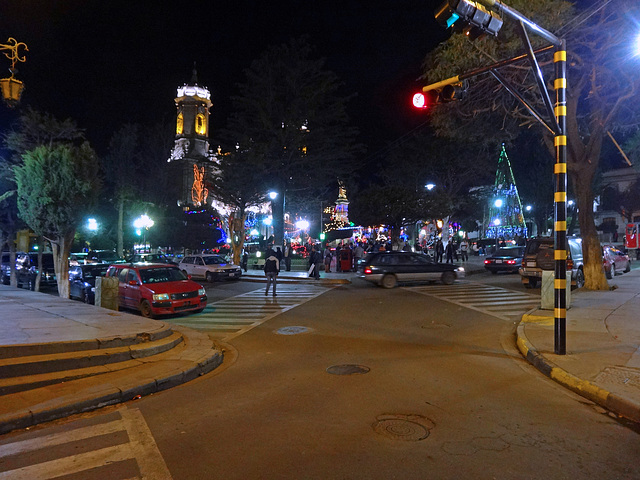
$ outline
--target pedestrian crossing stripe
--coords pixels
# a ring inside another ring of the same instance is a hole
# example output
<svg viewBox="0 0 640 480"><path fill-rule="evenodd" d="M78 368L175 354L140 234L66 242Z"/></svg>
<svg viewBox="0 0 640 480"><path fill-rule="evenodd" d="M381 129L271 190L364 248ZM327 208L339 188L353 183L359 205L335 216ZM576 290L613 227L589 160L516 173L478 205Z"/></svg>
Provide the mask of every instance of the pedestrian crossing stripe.
<svg viewBox="0 0 640 480"><path fill-rule="evenodd" d="M247 332L272 318L309 301L330 290L332 287L309 285L278 285L277 296L265 295L264 287L256 290L224 299L213 303L209 303L201 313L170 319L173 323L197 330L208 331L211 336L219 338L223 341L228 341Z"/></svg>
<svg viewBox="0 0 640 480"><path fill-rule="evenodd" d="M518 292L498 287L466 281L460 281L452 285L425 285L406 288L414 292L435 297L463 307L471 309L506 320L512 320L516 316L520 317L527 311L540 306L540 297L529 294Z"/></svg>
<svg viewBox="0 0 640 480"><path fill-rule="evenodd" d="M101 468L105 468L118 462L135 461L138 470L134 476L129 476L122 480L171 480L171 475L159 451L145 420L138 409L125 408L118 410L119 415L111 420L104 423L76 428L68 431L30 438L0 445L0 479L23 480L47 480L70 475L80 475L91 470L93 475L99 474ZM90 444L92 438L113 437L113 444L89 451L74 454L74 449L69 447L65 451L65 445L70 445L81 440ZM34 461L18 468L4 469L11 457L25 458L29 453ZM46 451L55 452L55 457L44 461L38 461ZM129 442L119 443L117 434L124 431Z"/></svg>

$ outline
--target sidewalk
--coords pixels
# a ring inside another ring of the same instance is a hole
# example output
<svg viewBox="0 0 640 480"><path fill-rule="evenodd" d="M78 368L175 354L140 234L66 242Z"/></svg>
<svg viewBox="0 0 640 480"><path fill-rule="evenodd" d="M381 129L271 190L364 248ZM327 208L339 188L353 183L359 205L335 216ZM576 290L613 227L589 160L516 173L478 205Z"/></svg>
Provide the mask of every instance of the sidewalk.
<svg viewBox="0 0 640 480"><path fill-rule="evenodd" d="M637 269L608 281L610 285L618 287L610 291L588 291L583 289L572 292L572 305L567 312L566 345L567 355L555 355L554 350L554 312L546 310L535 310L523 315L521 324L517 327L517 346L526 359L544 374L564 386L610 411L636 422L640 421L640 270Z"/></svg>

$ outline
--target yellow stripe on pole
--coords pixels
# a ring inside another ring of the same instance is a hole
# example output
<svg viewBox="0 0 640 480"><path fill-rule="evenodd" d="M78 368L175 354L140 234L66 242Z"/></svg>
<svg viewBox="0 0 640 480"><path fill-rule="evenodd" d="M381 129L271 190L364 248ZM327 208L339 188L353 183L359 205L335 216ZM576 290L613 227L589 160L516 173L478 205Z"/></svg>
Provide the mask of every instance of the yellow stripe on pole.
<svg viewBox="0 0 640 480"><path fill-rule="evenodd" d="M560 231L565 231L566 233L566 221L558 221L554 223L555 227L555 230L559 232Z"/></svg>
<svg viewBox="0 0 640 480"><path fill-rule="evenodd" d="M559 146L566 146L567 144L567 139L566 135L559 135L554 137L554 144L556 147Z"/></svg>
<svg viewBox="0 0 640 480"><path fill-rule="evenodd" d="M554 260L566 260L567 258L567 254L566 250L555 250L554 253Z"/></svg>
<svg viewBox="0 0 640 480"><path fill-rule="evenodd" d="M554 308L554 314L555 318L566 318L566 308Z"/></svg>
<svg viewBox="0 0 640 480"><path fill-rule="evenodd" d="M565 116L566 116L567 109L566 106L556 106L555 109L555 113L556 117Z"/></svg>
<svg viewBox="0 0 640 480"><path fill-rule="evenodd" d="M554 282L554 289L559 290L565 290L566 288L566 279L555 279Z"/></svg>
<svg viewBox="0 0 640 480"><path fill-rule="evenodd" d="M555 192L554 197L555 202L566 202L567 195L566 192Z"/></svg>
<svg viewBox="0 0 640 480"><path fill-rule="evenodd" d="M566 78L556 78L554 82L554 89L557 90L562 89L566 89L567 87L567 82Z"/></svg>
<svg viewBox="0 0 640 480"><path fill-rule="evenodd" d="M567 164L565 163L556 163L554 166L554 173L557 174L566 174L567 172Z"/></svg>
<svg viewBox="0 0 640 480"><path fill-rule="evenodd" d="M567 58L567 55L565 50L559 50L554 53L554 62L566 62Z"/></svg>

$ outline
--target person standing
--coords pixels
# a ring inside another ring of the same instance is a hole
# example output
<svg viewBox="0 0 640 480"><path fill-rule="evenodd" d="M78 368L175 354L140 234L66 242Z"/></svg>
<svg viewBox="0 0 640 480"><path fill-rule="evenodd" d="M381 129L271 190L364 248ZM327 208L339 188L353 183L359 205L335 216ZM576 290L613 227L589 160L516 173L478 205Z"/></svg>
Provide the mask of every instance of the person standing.
<svg viewBox="0 0 640 480"><path fill-rule="evenodd" d="M312 256L312 260L314 267L314 278L318 281L320 278L320 269L323 263L323 257L322 252L320 246L314 246Z"/></svg>
<svg viewBox="0 0 640 480"><path fill-rule="evenodd" d="M339 243L336 247L335 253L336 259L336 272L341 272L341 253L342 249Z"/></svg>
<svg viewBox="0 0 640 480"><path fill-rule="evenodd" d="M436 263L441 263L443 259L444 251L444 246L441 239L438 239L436 243L435 248Z"/></svg>
<svg viewBox="0 0 640 480"><path fill-rule="evenodd" d="M290 243L286 242L284 246L283 258L286 272L291 270L291 253L292 251Z"/></svg>
<svg viewBox="0 0 640 480"><path fill-rule="evenodd" d="M468 261L468 254L469 244L466 238L463 238L461 242L460 243L460 248L461 260L464 261Z"/></svg>
<svg viewBox="0 0 640 480"><path fill-rule="evenodd" d="M445 249L446 259L446 263L452 263L453 265L453 260L454 246L453 242L450 238Z"/></svg>
<svg viewBox="0 0 640 480"><path fill-rule="evenodd" d="M330 247L327 245L324 252L324 257L325 273L330 273L331 269L332 254L331 253Z"/></svg>
<svg viewBox="0 0 640 480"><path fill-rule="evenodd" d="M248 252L245 250L243 250L243 252L241 260L241 267L244 271L246 274L248 267Z"/></svg>
<svg viewBox="0 0 640 480"><path fill-rule="evenodd" d="M264 269L265 274L267 282L266 285L265 296L268 296L270 286L273 282L273 297L277 296L276 292L277 280L277 276L280 270L279 260L278 259L275 252L271 249L269 249L266 254Z"/></svg>
<svg viewBox="0 0 640 480"><path fill-rule="evenodd" d="M357 243L354 249L353 250L353 262L354 266L353 270L356 271L358 270L358 266L359 260L361 260L364 256L364 249L360 243Z"/></svg>

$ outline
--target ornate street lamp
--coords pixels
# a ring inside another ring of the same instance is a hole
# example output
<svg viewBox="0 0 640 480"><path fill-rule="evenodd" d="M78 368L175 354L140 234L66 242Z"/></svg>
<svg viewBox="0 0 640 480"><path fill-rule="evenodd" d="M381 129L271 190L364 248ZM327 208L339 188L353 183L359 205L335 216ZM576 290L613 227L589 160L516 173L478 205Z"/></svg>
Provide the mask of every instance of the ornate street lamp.
<svg viewBox="0 0 640 480"><path fill-rule="evenodd" d="M18 49L22 46L26 52L28 48L26 44L22 42L18 42L13 38L8 38L8 44L0 44L0 51L3 51L5 56L11 61L11 66L9 69L11 76L7 78L0 79L0 88L2 93L2 97L10 108L14 108L19 102L25 85L20 81L14 78L14 74L18 71L14 68L17 61L21 62L25 62L25 55L20 56Z"/></svg>

